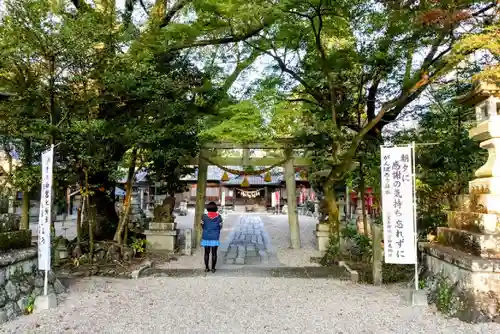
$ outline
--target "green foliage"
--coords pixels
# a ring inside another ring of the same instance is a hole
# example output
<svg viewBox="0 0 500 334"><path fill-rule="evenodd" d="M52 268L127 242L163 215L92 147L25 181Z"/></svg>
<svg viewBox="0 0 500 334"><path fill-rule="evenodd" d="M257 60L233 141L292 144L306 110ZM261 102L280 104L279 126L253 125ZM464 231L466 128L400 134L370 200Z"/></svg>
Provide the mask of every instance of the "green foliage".
<svg viewBox="0 0 500 334"><path fill-rule="evenodd" d="M447 278L443 276L440 276L437 283L437 292L436 305L439 311L443 312L445 314L449 314L452 308L453 304L453 286L449 282Z"/></svg>
<svg viewBox="0 0 500 334"><path fill-rule="evenodd" d="M372 246L371 239L365 235L357 232L356 226L352 225L346 225L340 232L343 239L347 241L352 241L353 245L352 248L347 250L350 253L345 255L352 259L354 258L359 259L366 261L370 261L372 256Z"/></svg>
<svg viewBox="0 0 500 334"><path fill-rule="evenodd" d="M95 205L98 214L113 225L118 217L114 213L113 195L114 184L120 177L118 169L130 147L139 147L144 164L148 164L150 175L155 181L166 181L170 192L183 186L177 183L178 178L189 171L181 167L181 157L195 155L198 147L199 116L205 112L198 103L207 94L206 83L209 78L193 65L191 59L184 57L180 52L170 51L160 39L165 37L153 29L142 28L142 35L131 34L132 29L122 25L116 11L88 7L79 9L77 14L65 6L52 6L51 2L40 0L8 0L0 29L0 89L14 94L10 99L0 101L0 136L3 142L13 145L22 162L9 176L9 183L14 187L29 191L39 184L39 168L32 164L39 160L40 153L52 143L57 143L55 177L56 197L63 198L68 185L84 184L84 171L88 172L91 195L91 205ZM169 41L184 43L181 37L177 36ZM195 30L198 24L191 24Z"/></svg>
<svg viewBox="0 0 500 334"><path fill-rule="evenodd" d="M132 240L131 247L135 255L140 254L138 255L142 254L146 252L146 248L148 244L147 240L145 239L140 239L133 237Z"/></svg>
<svg viewBox="0 0 500 334"><path fill-rule="evenodd" d="M474 173L485 161L486 153L479 145L468 137L468 130L475 124L474 111L470 107L458 105L454 98L470 90L470 84L464 84L457 80L447 85L441 85L430 91L431 103L426 107L427 112L421 117L416 130L404 131L395 134L392 140L396 143L409 143L413 141L417 143L416 153L417 171L418 226L420 231L425 234L435 231L436 226L442 226L446 220L446 211L457 209L460 204L459 196L467 193L469 181L474 178ZM459 78L470 75L470 71L459 73Z"/></svg>
<svg viewBox="0 0 500 334"><path fill-rule="evenodd" d="M481 71L474 75L474 80L491 82L500 85L500 67L497 61L500 56L500 41L498 37L500 30L500 22L497 20L493 20L493 24L485 29L474 34L471 34L464 38L454 47L453 54L457 62L466 59L469 54L477 51L486 52L487 55L486 60L487 66Z"/></svg>
<svg viewBox="0 0 500 334"><path fill-rule="evenodd" d="M398 283L403 282L409 282L414 276L414 265L408 265L392 264L382 263L382 272L383 282L386 284Z"/></svg>
<svg viewBox="0 0 500 334"><path fill-rule="evenodd" d="M28 315L33 313L35 304L35 298L31 296L29 298L28 296L28 301L26 306L24 310L24 314Z"/></svg>
<svg viewBox="0 0 500 334"><path fill-rule="evenodd" d="M0 233L4 232L8 232L17 231L20 229L20 222L19 218L16 214L12 214L8 213L9 214L4 214L0 215Z"/></svg>
<svg viewBox="0 0 500 334"><path fill-rule="evenodd" d="M473 11L476 6L487 6L490 2L461 0L451 5L434 2L410 6L394 6L376 2L368 4L361 1L328 2L317 0L310 2L290 0L278 3L265 1L258 4L263 7L272 6L272 27L264 27L265 33L256 38L247 40L243 49L249 46L259 53L273 60L273 64L266 69L265 78L259 78L248 91L264 116L268 131L263 131L259 115L246 101L240 107L241 118L230 116L215 125L212 135L241 142L277 137L298 137L302 143L310 144L309 152L314 162L312 177L317 184L342 180L350 170L357 151L365 135L379 139L382 127L397 118L406 106L419 97L430 82L438 80L451 70L448 59L449 49L463 33L458 27L463 23L481 26L486 22L473 21L469 15L457 15L462 12ZM207 7L226 15L234 6L223 3ZM417 65L417 54L423 53L428 61ZM421 81L425 72L432 75L431 80ZM379 122L375 115L384 115L384 122ZM438 13L438 19L431 19L432 13ZM249 8L255 9L259 5L252 3ZM230 135L231 129L240 135ZM448 51L436 52L440 47ZM247 120L248 114L255 122ZM208 126L205 135L212 130ZM225 54L221 59L228 59Z"/></svg>
<svg viewBox="0 0 500 334"><path fill-rule="evenodd" d="M266 139L267 130L265 131L264 121L259 109L252 102L247 100L221 109L218 116L223 121L201 133L202 140L221 141L228 141L242 144L256 142L260 142Z"/></svg>
<svg viewBox="0 0 500 334"><path fill-rule="evenodd" d="M286 0L281 2L232 0L179 1L167 8L165 2L156 1L145 20L132 20L136 2L130 0L122 13L116 10L114 2L103 1L94 7L83 1L68 3L40 0L7 0L1 17L0 36L0 89L14 95L0 102L0 139L4 150L10 153L14 147L22 163L5 177L10 185L27 193L39 185L39 169L33 165L48 146L56 143L55 185L57 197L63 197L67 185L86 184L84 175L88 175L91 207L109 228L117 222L112 193L120 176L118 170L128 160L126 152L135 147L140 153L134 170L147 168L153 181L164 182L168 194L181 190L186 185L178 179L193 170L183 167L184 159L197 155L202 140L229 140L243 143L272 140L278 137L296 137L299 142L310 144L308 153L314 162L311 179L320 188L333 189L334 183L347 178L354 159L369 151L369 145L360 146L366 135L379 139L382 126L396 119L407 105L419 97L424 89L450 71L457 59L449 60L447 52L463 34L463 23L479 29L492 24L456 12L485 7L488 1L427 2L414 6L398 6L384 2L343 1L339 2ZM232 91L235 81L262 55L273 61L259 80L243 87L243 92ZM376 154L364 156L366 170L371 170L376 163ZM453 177L463 178L465 171L456 166L467 162L456 160ZM427 51L425 61L416 67L416 54ZM428 73L432 79L415 88L424 73ZM485 44L469 42L467 50L481 48ZM429 186L448 176L443 170ZM375 177L367 171L367 181L375 183ZM437 19L429 19L429 13L440 13ZM96 233L105 229L97 222ZM385 115L382 123L376 115ZM440 119L427 121L434 125Z"/></svg>
<svg viewBox="0 0 500 334"><path fill-rule="evenodd" d="M6 232L0 232L0 250L22 249L25 248L30 247L31 243L32 231L28 229L29 230L22 230Z"/></svg>
<svg viewBox="0 0 500 334"><path fill-rule="evenodd" d="M360 255L360 257L366 261L370 261L372 256L372 246L371 239L365 235L364 234L360 234L358 233L353 239L354 243L355 241L355 246L357 250L356 252Z"/></svg>
<svg viewBox="0 0 500 334"><path fill-rule="evenodd" d="M343 238L350 239L354 239L358 234L356 227L357 226L351 225L346 225L341 231L341 235Z"/></svg>
<svg viewBox="0 0 500 334"><path fill-rule="evenodd" d="M340 250L340 246L339 241L337 236L332 234L330 237L329 243L326 251L322 258L319 260L320 265L325 266L338 263L339 260L341 260Z"/></svg>

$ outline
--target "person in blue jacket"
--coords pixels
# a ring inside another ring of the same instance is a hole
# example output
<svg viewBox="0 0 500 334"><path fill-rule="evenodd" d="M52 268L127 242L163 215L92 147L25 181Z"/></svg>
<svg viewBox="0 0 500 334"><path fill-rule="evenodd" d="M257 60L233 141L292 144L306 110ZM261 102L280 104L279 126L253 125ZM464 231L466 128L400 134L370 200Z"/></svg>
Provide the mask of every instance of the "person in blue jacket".
<svg viewBox="0 0 500 334"><path fill-rule="evenodd" d="M204 262L206 267L205 272L210 272L209 263L210 252L212 256L211 270L213 274L216 270L215 268L217 261L217 251L220 244L219 240L220 236L220 232L222 228L223 224L222 217L218 213L218 207L214 202L210 202L207 206L207 214L204 214L202 218L202 227L203 231L202 235L201 246L204 247Z"/></svg>

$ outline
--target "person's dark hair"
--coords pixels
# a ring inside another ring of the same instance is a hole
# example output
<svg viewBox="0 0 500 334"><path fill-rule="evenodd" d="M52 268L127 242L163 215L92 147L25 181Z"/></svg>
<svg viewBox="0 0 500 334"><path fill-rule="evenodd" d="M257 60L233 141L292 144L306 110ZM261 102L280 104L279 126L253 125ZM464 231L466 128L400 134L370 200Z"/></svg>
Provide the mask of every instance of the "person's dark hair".
<svg viewBox="0 0 500 334"><path fill-rule="evenodd" d="M210 212L217 212L218 210L218 208L215 202L209 202L207 205L207 211Z"/></svg>

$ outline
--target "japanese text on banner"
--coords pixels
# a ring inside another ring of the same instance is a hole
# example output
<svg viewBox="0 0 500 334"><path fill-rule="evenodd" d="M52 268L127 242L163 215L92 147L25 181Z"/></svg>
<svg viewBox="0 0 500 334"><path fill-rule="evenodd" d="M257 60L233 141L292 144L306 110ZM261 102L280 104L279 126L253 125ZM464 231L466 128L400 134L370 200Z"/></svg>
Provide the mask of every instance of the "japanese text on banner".
<svg viewBox="0 0 500 334"><path fill-rule="evenodd" d="M414 264L416 260L416 245L414 221L414 201L413 168L411 159L412 155L412 149L409 145L405 147L382 147L381 152L382 211L384 230L384 247L385 263L404 264Z"/></svg>
<svg viewBox="0 0 500 334"><path fill-rule="evenodd" d="M53 147L51 149L42 153L42 164L41 162L42 172L41 192L39 217L38 228L38 266L39 270L50 270L51 262L50 250L51 244L51 233L50 226L51 220L52 188L53 151Z"/></svg>

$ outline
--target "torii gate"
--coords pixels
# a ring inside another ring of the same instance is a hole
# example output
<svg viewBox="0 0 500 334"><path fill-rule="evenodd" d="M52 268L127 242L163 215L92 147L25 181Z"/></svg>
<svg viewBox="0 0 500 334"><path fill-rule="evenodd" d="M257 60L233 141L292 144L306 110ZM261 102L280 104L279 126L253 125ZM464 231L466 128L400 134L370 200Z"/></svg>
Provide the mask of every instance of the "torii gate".
<svg viewBox="0 0 500 334"><path fill-rule="evenodd" d="M281 164L284 167L288 209L288 217L290 232L290 247L296 249L301 247L299 222L298 221L296 191L295 167L302 167L310 165L311 161L305 157L294 156L291 140L282 139L270 144L258 143L248 144L226 143L212 143L204 145L198 157L192 161L192 165L198 165L197 189L195 215L193 227L196 237L196 247L200 244L202 231L201 222L205 207L208 169L210 162L220 165L233 166L269 166ZM285 154L284 158L274 157L250 158L249 153L250 149L283 149ZM240 157L224 157L218 156L212 151L219 149L242 149L244 154Z"/></svg>

